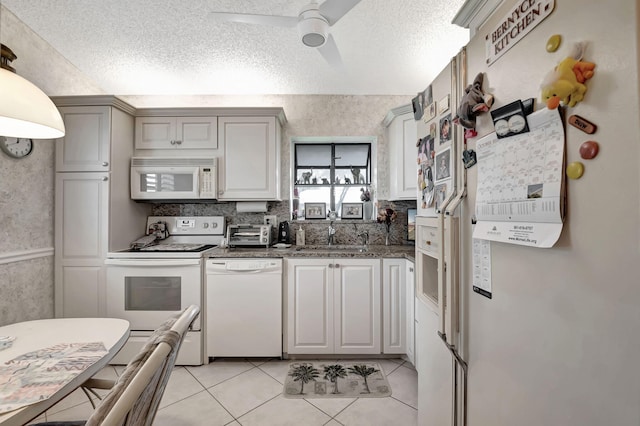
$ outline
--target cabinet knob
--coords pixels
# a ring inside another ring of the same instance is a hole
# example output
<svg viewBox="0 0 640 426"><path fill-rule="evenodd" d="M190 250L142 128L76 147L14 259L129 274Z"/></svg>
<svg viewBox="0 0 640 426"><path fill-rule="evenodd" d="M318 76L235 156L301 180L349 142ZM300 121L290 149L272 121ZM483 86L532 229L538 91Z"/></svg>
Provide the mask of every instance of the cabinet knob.
<svg viewBox="0 0 640 426"><path fill-rule="evenodd" d="M105 175L102 179L102 181L108 181L108 177L106 176Z"/></svg>
<svg viewBox="0 0 640 426"><path fill-rule="evenodd" d="M334 266L331 262L328 266L329 268L333 268Z"/></svg>
<svg viewBox="0 0 640 426"><path fill-rule="evenodd" d="M339 268L340 266L340 264L335 264L335 268Z"/></svg>
<svg viewBox="0 0 640 426"><path fill-rule="evenodd" d="M102 163L102 166L106 167L110 164L109 163L105 161L105 162Z"/></svg>
<svg viewBox="0 0 640 426"><path fill-rule="evenodd" d="M182 141L181 140L177 140L174 142L178 145L181 145L182 143Z"/></svg>
<svg viewBox="0 0 640 426"><path fill-rule="evenodd" d="M414 268L412 267L410 267L409 270L409 272L414 272Z"/></svg>
<svg viewBox="0 0 640 426"><path fill-rule="evenodd" d="M175 145L176 143L176 141L172 140L170 142L171 145Z"/></svg>

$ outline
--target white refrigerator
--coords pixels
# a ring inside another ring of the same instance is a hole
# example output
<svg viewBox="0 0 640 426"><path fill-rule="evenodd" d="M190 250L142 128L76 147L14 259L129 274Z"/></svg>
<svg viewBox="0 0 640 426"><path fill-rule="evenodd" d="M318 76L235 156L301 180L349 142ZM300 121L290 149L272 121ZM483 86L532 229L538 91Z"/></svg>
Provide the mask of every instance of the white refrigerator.
<svg viewBox="0 0 640 426"><path fill-rule="evenodd" d="M439 253L423 263L426 271L416 287L438 294L437 303L425 296L417 301L416 360L419 376L419 425L579 425L640 425L640 369L635 367L640 347L640 288L636 271L640 255L640 148L638 1L614 0L608 2L504 0L480 27L465 48L465 57L454 74L446 70L432 84L438 127L442 116L437 109L450 84L450 108L460 99L460 88L471 82L477 73L485 74L483 89L495 97L492 111L517 100L535 98L535 111L543 109L540 87L545 75L569 55L575 42L588 42L584 59L596 63L595 74L588 82L584 101L563 109L565 163L582 162L585 171L580 179L566 179L566 212L558 240L549 248L490 241L489 248L491 299L474 291L473 233L480 159L463 174L452 170L452 180L463 178L457 194L465 193L460 204L443 210L420 209L417 223L433 224L433 240L424 237L424 246ZM496 130L489 112L477 116L477 136L467 140L467 148L476 150L479 141ZM597 125L596 133L588 134L567 122L575 114ZM468 365L466 384L459 366L437 332L447 335L448 342ZM488 41L503 38L502 56L488 64ZM579 148L586 141L598 142L600 150L594 159L582 159ZM519 20L541 21L518 41ZM551 35L561 35L560 47L551 53L545 49ZM540 2L552 8L546 17L531 12ZM435 139L435 159L450 146ZM418 137L424 137L431 125L423 120L418 129ZM420 240L416 241L416 263L421 264ZM458 85L445 81L448 75L458 80ZM451 152L452 166L459 162ZM443 291L447 301L442 311ZM434 179L434 188L443 180ZM448 247L455 252L449 258Z"/></svg>
<svg viewBox="0 0 640 426"><path fill-rule="evenodd" d="M459 352L458 301L460 254L459 229L462 201L465 194L465 170L462 166L461 155L464 148L463 130L453 123L464 78L465 53L463 48L418 96L424 113L416 115L418 136L418 181L416 233L416 366L418 373L419 400L418 405L419 424L449 425L457 423L463 414L457 407L464 405L465 373L466 364Z"/></svg>

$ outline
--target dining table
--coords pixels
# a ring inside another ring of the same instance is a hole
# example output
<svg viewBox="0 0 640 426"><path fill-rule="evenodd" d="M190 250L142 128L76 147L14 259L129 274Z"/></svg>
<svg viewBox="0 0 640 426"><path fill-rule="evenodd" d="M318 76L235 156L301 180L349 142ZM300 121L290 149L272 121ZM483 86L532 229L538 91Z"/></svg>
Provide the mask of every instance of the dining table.
<svg viewBox="0 0 640 426"><path fill-rule="evenodd" d="M47 398L4 413L0 414L0 426L22 426L40 415L71 393L106 366L127 341L130 328L128 320L113 318L56 318L21 322L0 327L0 340L10 341L10 346L0 350L0 369L17 364L16 360L27 361L36 364L39 356L47 357L51 349L89 345L99 346L100 350L93 352L99 354L89 360L69 381L63 383ZM68 374L62 367L60 374L66 378ZM60 351L57 356L63 356L64 352ZM63 358L59 365L65 365ZM12 375L21 374L19 370ZM77 356L71 361L78 360Z"/></svg>

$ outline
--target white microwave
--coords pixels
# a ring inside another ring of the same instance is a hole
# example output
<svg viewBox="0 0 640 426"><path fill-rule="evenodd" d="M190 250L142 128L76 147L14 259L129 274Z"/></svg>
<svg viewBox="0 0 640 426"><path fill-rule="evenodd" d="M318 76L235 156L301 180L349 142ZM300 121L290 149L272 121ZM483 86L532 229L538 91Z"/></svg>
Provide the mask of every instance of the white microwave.
<svg viewBox="0 0 640 426"><path fill-rule="evenodd" d="M131 199L136 200L146 201L197 200L212 200L216 198L217 190L217 158L172 158L150 157L132 157L131 162L130 182L131 186Z"/></svg>

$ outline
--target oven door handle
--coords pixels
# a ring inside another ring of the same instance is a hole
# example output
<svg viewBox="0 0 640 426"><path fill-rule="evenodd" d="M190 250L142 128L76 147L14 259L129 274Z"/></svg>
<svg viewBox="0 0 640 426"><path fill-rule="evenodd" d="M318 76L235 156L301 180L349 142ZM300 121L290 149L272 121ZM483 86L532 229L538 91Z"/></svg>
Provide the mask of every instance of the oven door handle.
<svg viewBox="0 0 640 426"><path fill-rule="evenodd" d="M105 265L128 266L138 266L147 267L152 266L156 267L167 266L185 266L200 265L200 259L105 259Z"/></svg>

